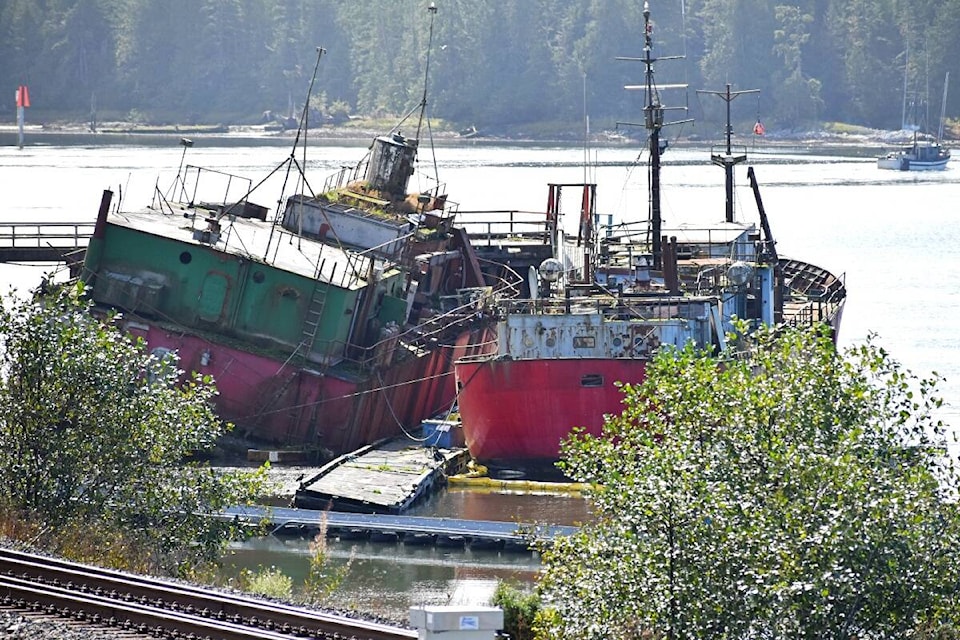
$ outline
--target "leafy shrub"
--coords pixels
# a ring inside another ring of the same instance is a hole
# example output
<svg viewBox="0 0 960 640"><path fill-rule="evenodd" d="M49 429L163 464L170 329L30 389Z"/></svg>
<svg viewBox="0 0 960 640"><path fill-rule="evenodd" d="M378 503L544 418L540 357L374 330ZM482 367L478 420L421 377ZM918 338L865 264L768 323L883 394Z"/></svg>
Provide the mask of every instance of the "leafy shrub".
<svg viewBox="0 0 960 640"><path fill-rule="evenodd" d="M247 571L241 576L241 583L245 591L280 600L290 600L292 596L292 578L284 573L278 568L272 566L268 568L261 568L255 573Z"/></svg>
<svg viewBox="0 0 960 640"><path fill-rule="evenodd" d="M541 609L540 597L535 593L526 591L516 586L500 581L497 586L492 599L492 604L501 607L504 613L504 632L508 633L512 640L533 640L537 637L534 632L535 624Z"/></svg>

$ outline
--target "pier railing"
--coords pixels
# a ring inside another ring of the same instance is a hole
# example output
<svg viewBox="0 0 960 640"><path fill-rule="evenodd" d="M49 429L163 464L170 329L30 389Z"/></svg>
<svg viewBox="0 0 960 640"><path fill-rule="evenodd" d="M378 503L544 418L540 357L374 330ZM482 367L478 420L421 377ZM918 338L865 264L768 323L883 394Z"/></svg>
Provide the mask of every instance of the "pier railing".
<svg viewBox="0 0 960 640"><path fill-rule="evenodd" d="M86 249L94 228L94 223L58 222L0 222L0 262L64 262L69 254Z"/></svg>

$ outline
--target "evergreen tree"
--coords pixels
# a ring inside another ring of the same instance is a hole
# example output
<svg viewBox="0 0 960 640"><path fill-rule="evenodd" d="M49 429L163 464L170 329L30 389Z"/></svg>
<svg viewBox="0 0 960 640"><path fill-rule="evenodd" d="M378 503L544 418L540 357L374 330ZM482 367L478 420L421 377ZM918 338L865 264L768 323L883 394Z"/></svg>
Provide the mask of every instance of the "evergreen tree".
<svg viewBox="0 0 960 640"><path fill-rule="evenodd" d="M28 83L36 111L74 120L94 107L104 115L157 122L258 122L266 110L287 116L300 114L319 46L326 48L312 98L316 108L396 119L416 109L423 97L431 0L129 0L8 0L0 6L0 83L9 89ZM947 72L959 75L957 0L802 0L791 5L775 0L688 0L677 4L652 3L656 56L683 56L683 61L663 60L657 67L659 84L687 83L690 90L663 96L673 106L685 105L695 89L759 89L759 110L773 126L794 127L822 119L887 128L899 128L905 75L936 111L937 89ZM643 56L643 3L629 0L433 0L437 9L427 100L429 116L464 126L529 128L535 123L551 123L581 134L585 96L593 130L636 119L642 101L622 86L637 83L643 69L613 59ZM947 114L957 113L960 91L948 96ZM12 104L4 100L0 112L13 119Z"/></svg>

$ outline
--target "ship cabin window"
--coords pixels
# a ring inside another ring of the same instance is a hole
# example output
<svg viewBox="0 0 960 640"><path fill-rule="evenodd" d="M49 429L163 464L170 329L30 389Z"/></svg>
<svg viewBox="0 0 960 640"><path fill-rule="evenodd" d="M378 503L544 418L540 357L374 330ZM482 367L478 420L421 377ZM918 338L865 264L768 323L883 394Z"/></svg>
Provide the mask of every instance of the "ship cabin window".
<svg viewBox="0 0 960 640"><path fill-rule="evenodd" d="M265 281L265 276L262 271L258 270L253 273L252 277L253 281L257 283L261 283Z"/></svg>
<svg viewBox="0 0 960 640"><path fill-rule="evenodd" d="M604 377L600 374L584 374L581 379L581 387L588 388L599 388L604 386Z"/></svg>
<svg viewBox="0 0 960 640"><path fill-rule="evenodd" d="M192 257L191 252L185 251L180 254L179 259L182 264L188 264L192 261Z"/></svg>
<svg viewBox="0 0 960 640"><path fill-rule="evenodd" d="M595 348L595 336L575 336L573 339L573 344L574 348L581 349L591 349Z"/></svg>

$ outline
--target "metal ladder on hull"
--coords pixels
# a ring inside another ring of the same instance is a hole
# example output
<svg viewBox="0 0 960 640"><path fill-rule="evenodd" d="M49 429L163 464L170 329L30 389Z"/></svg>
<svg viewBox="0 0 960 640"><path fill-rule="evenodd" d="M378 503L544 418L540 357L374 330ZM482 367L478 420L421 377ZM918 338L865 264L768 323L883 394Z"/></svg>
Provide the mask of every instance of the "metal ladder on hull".
<svg viewBox="0 0 960 640"><path fill-rule="evenodd" d="M308 357L319 329L326 302L326 287L317 278L320 268L314 278L309 303L305 311L301 329L300 339L294 351L281 367L281 372L289 367L293 372L286 376L283 382L262 405L254 418L253 423L257 424L268 414L288 390L295 380L299 380L303 367L308 363ZM287 413L287 428L283 440L289 443L302 417L305 407L299 404L290 407Z"/></svg>
<svg viewBox="0 0 960 640"><path fill-rule="evenodd" d="M294 370L278 393L277 399L282 396L293 381L300 378L304 367L307 363L319 328L326 302L326 287L321 285L319 279L315 275L309 303L305 312L301 330L300 340L294 353L288 362L293 365ZM302 419L305 406L299 403L291 407L287 415L287 428L285 439L289 443L297 427Z"/></svg>

